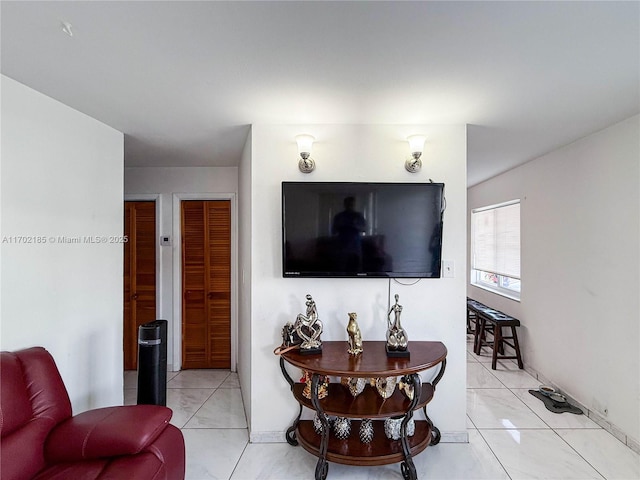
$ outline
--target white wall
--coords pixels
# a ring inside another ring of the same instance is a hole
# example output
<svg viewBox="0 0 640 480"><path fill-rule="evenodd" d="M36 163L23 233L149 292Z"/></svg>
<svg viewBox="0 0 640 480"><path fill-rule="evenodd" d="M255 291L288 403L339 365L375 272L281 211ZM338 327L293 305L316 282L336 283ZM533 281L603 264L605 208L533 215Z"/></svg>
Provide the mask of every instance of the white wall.
<svg viewBox="0 0 640 480"><path fill-rule="evenodd" d="M521 260L522 284L521 303L512 301L472 286L467 287L469 296L519 318L522 323L519 334L525 365L610 422L619 438L632 442L640 439L639 282L639 157L639 117L636 116L469 189L468 210L517 198L521 198Z"/></svg>
<svg viewBox="0 0 640 480"><path fill-rule="evenodd" d="M107 126L2 75L2 130L1 199L2 303L0 311L0 349L13 350L38 345L43 346L51 352L60 370L76 413L93 407L121 404L123 399L122 288L123 249L121 243L85 243L84 237L121 236L123 231L123 135ZM15 243L14 236L39 237L41 243ZM63 243L58 237L77 238L80 243Z"/></svg>
<svg viewBox="0 0 640 480"><path fill-rule="evenodd" d="M236 224L236 210L235 201L238 185L238 169L234 167L127 167L124 174L124 192L127 200L156 198L158 216L156 220L158 228L157 297L157 318L168 320L168 369L179 370L181 362L181 338L180 271L181 251L179 235L180 231L180 210L174 203L182 199L199 199L228 198L232 200L232 223ZM235 335L233 330L236 326L235 317L236 303L232 297L232 358L232 365L235 365ZM171 236L172 242L171 246L159 246L159 236ZM236 278L237 270L236 263L232 261L232 277ZM232 244L236 240L232 233ZM231 249L235 251L235 244Z"/></svg>
<svg viewBox="0 0 640 480"><path fill-rule="evenodd" d="M425 279L413 286L391 285L391 294L398 293L403 307L403 325L412 340L442 340L449 350L447 370L429 409L430 416L443 433L443 440L466 441L466 337L465 333L466 237L466 130L464 126L378 126L344 125L272 126L254 125L252 129L251 202L251 399L251 441L284 441L284 432L291 424L297 413L297 405L280 371L277 357L273 355L273 349L281 343L281 326L304 310L304 295L310 292L317 303L320 317L324 324L323 340L346 340L347 312L355 311L365 340L381 340L385 339L388 281L383 279L283 279L281 269L281 182L286 180L424 182L430 178L446 184L447 209L444 218L443 258L456 262L456 278ZM308 175L300 173L297 166L297 149L293 138L300 133L310 133L316 137L313 155L317 163L316 171ZM405 172L404 161L409 152L406 137L414 132L427 135L423 170L418 175ZM248 197L248 192L243 192L243 200Z"/></svg>
<svg viewBox="0 0 640 480"><path fill-rule="evenodd" d="M239 200L238 204L239 216L239 260L238 264L239 270L239 308L238 321L239 333L238 337L239 343L238 373L241 387L245 411L249 426L251 422L251 337L252 333L251 326L251 296L252 292L251 283L252 262L251 249L251 224L252 218L251 205L252 199L251 184L252 134L250 130L245 144L238 171L239 183Z"/></svg>

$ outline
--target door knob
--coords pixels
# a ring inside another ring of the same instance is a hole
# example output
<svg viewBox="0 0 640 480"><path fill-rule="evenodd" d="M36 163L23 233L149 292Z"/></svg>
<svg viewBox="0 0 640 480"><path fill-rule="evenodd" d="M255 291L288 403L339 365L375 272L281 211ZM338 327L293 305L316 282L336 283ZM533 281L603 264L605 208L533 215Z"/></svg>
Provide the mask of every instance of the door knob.
<svg viewBox="0 0 640 480"><path fill-rule="evenodd" d="M138 294L136 293L135 293L132 295L132 299L135 300L139 299L138 298Z"/></svg>

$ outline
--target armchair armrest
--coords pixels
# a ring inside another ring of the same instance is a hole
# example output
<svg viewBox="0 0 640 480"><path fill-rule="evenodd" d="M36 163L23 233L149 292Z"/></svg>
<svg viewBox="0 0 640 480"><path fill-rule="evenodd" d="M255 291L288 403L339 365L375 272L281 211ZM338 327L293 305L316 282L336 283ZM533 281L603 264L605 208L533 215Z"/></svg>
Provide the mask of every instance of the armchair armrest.
<svg viewBox="0 0 640 480"><path fill-rule="evenodd" d="M69 462L97 458L136 454L152 443L166 427L172 415L172 411L166 407L151 405L133 405L102 408L83 412L64 421L54 428L48 437L45 446L45 455L48 460L54 462Z"/></svg>

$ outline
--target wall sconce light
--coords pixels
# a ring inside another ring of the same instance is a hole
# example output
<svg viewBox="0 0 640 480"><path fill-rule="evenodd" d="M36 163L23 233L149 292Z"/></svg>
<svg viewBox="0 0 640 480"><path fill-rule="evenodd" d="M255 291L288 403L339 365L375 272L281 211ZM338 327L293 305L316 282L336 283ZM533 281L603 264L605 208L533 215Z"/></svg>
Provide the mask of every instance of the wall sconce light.
<svg viewBox="0 0 640 480"><path fill-rule="evenodd" d="M426 139L425 136L419 135L414 135L407 138L410 148L411 158L407 159L405 163L405 169L412 173L416 173L421 169L422 165L421 156L423 152L424 144Z"/></svg>
<svg viewBox="0 0 640 480"><path fill-rule="evenodd" d="M298 165L301 172L306 173L311 173L315 168L315 164L314 160L310 157L312 149L312 145L315 139L312 135L305 134L295 136L298 147L300 158Z"/></svg>

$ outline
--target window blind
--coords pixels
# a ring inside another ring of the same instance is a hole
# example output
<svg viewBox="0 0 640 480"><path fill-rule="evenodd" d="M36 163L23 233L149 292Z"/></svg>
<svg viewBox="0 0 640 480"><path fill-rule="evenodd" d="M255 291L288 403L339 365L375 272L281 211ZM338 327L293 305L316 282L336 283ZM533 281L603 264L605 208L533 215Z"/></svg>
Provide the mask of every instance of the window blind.
<svg viewBox="0 0 640 480"><path fill-rule="evenodd" d="M472 211L472 268L478 270L520 279L520 201Z"/></svg>

